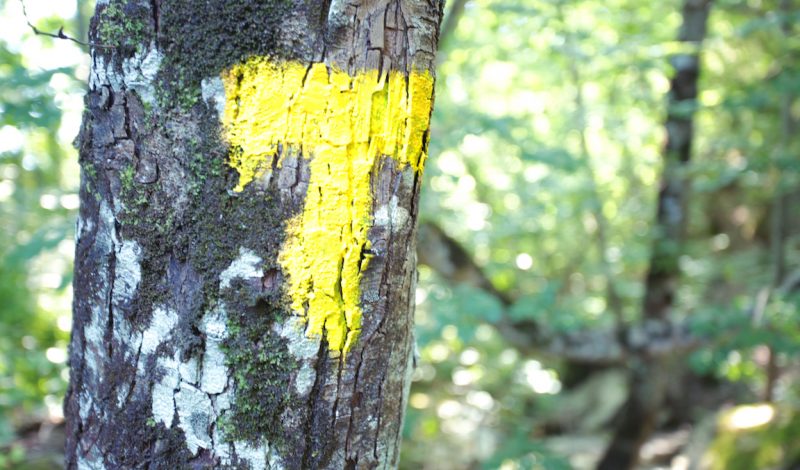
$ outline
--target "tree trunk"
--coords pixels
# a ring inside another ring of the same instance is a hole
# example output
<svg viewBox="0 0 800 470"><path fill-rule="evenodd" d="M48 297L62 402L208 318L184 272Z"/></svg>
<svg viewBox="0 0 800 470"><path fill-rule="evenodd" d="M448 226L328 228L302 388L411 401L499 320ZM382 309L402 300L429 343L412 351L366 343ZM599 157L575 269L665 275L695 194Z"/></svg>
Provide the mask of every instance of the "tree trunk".
<svg viewBox="0 0 800 470"><path fill-rule="evenodd" d="M669 335L671 331L670 320L680 276L679 261L687 223L687 182L686 173L691 158L693 138L693 116L696 105L699 71L699 51L674 56L671 61L675 71L671 83L666 124L667 141L664 151L664 165L658 199L658 207L654 230L655 234L648 273L646 278L642 317L646 330ZM597 467L601 470L621 470L634 468L638 462L640 448L656 427L659 410L664 400L667 382L670 378L669 365L670 358L652 357L642 354L630 364L630 391L610 444ZM705 37L711 0L685 0L683 7L683 21L678 40L690 46L699 47Z"/></svg>
<svg viewBox="0 0 800 470"><path fill-rule="evenodd" d="M99 0L90 34L93 45L89 88L79 145L82 173L74 284L74 315L70 354L71 380L65 403L68 436L66 458L67 468L390 468L398 464L400 435L413 360L413 298L417 201L426 151L433 90L433 67L442 7L440 0L205 0Z"/></svg>

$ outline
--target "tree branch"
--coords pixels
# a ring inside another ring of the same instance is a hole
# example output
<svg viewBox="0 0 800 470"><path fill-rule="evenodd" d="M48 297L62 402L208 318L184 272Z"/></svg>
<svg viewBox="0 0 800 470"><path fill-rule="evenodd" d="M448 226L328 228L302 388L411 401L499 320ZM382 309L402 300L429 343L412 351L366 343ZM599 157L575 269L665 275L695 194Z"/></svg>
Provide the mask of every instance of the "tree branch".
<svg viewBox="0 0 800 470"><path fill-rule="evenodd" d="M509 295L497 289L461 244L449 236L438 226L431 222L422 222L419 227L417 252L419 262L428 266L450 282L465 284L482 290L497 298L506 307L510 306L515 302Z"/></svg>
<svg viewBox="0 0 800 470"><path fill-rule="evenodd" d="M433 222L424 222L420 224L417 253L420 264L426 265L448 282L464 284L481 290L497 298L504 308L504 313L501 318L492 324L510 344L525 354L542 354L576 363L610 366L623 364L633 357L657 357L690 352L708 342L692 333L687 323L669 323L658 321L643 322L629 327L620 332L613 328L557 333L530 319L521 320L510 318L507 310L515 301L508 294L497 289L460 243L449 236Z"/></svg>
<svg viewBox="0 0 800 470"><path fill-rule="evenodd" d="M113 46L89 42L84 42L73 37L67 35L63 32L64 26L60 27L57 33L53 33L42 31L32 24L29 18L24 0L19 0L22 7L23 14L27 24L35 34L49 37L57 39L68 40L85 47L92 47L112 49L115 47Z"/></svg>

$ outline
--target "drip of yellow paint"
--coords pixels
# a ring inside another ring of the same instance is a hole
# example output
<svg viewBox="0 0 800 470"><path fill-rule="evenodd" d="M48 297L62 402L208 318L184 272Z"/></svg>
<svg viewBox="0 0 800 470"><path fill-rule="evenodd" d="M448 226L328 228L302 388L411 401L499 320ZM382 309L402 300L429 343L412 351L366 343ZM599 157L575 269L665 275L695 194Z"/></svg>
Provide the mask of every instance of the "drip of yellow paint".
<svg viewBox="0 0 800 470"><path fill-rule="evenodd" d="M408 77L396 71L382 76L376 71L366 71L352 76L317 63L308 66L294 62L278 63L265 58L253 58L223 74L226 94L224 121L227 136L232 148L230 163L240 174L237 192L267 172L280 145L283 157L290 152L310 159L310 179L303 212L288 223L286 241L279 256L279 262L289 278L288 290L295 313L307 317L307 335L325 335L331 350L346 351L353 345L361 328L360 279L369 258L367 232L371 225L372 194L370 188L370 176L379 158L386 156L421 173L424 164L427 134L432 103L433 79L428 72L411 72Z"/></svg>

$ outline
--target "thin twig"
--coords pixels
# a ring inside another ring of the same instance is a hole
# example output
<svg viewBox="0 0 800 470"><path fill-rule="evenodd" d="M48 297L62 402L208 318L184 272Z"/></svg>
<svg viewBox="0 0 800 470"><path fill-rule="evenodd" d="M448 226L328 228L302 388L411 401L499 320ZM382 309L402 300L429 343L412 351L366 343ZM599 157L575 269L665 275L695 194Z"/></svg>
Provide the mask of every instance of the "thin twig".
<svg viewBox="0 0 800 470"><path fill-rule="evenodd" d="M60 27L57 33L53 33L42 31L32 24L28 16L24 0L19 0L22 7L23 14L28 25L35 34L50 37L52 38L72 41L82 46L113 49L115 46L106 45L89 42L84 42L73 37L66 35L63 31L63 26Z"/></svg>

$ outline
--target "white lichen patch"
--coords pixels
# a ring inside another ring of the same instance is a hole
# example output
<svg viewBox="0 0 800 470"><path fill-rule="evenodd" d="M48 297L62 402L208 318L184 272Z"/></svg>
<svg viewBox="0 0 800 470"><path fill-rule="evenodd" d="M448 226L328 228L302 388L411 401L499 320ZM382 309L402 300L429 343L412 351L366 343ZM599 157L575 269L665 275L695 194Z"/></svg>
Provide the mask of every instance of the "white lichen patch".
<svg viewBox="0 0 800 470"><path fill-rule="evenodd" d="M137 93L144 103L155 106L156 100L155 79L160 67L163 56L157 49L155 42L152 42L148 47L137 53L131 58L124 60L122 67L124 76L123 80L126 85Z"/></svg>
<svg viewBox="0 0 800 470"><path fill-rule="evenodd" d="M269 446L265 444L261 446L254 446L245 442L237 442L234 446L236 453L239 458L248 462L249 466L252 470L266 470L267 468Z"/></svg>
<svg viewBox="0 0 800 470"><path fill-rule="evenodd" d="M166 428L170 428L173 422L175 409L174 396L175 392L173 388L167 384L159 382L154 385L152 392L152 414L155 421L163 423Z"/></svg>
<svg viewBox="0 0 800 470"><path fill-rule="evenodd" d="M96 90L104 86L110 86L113 91L120 91L122 88L122 81L120 76L112 70L108 70L113 66L111 60L107 60L105 56L96 52L91 52L92 65L89 76L89 89Z"/></svg>
<svg viewBox="0 0 800 470"><path fill-rule="evenodd" d="M85 421L88 417L91 410L93 406L93 401L91 395L85 392L81 394L81 398L79 402L79 415L81 419Z"/></svg>
<svg viewBox="0 0 800 470"><path fill-rule="evenodd" d="M192 454L196 455L200 448L207 449L212 447L212 440L209 434L213 421L211 400L207 394L188 384L181 382L179 391L175 395L175 402L179 420L179 426L185 433L187 446Z"/></svg>
<svg viewBox="0 0 800 470"><path fill-rule="evenodd" d="M224 427L218 425L213 428L213 433L212 437L214 444L215 455L220 458L221 465L231 465L232 461L233 449L229 439L225 433ZM215 415L218 419L225 416L225 414L231 407L233 396L232 388L226 387L224 392L212 397L212 405Z"/></svg>
<svg viewBox="0 0 800 470"><path fill-rule="evenodd" d="M286 468L282 457L279 455L274 447L270 448L268 460L269 464L269 470L282 470Z"/></svg>
<svg viewBox="0 0 800 470"><path fill-rule="evenodd" d="M202 364L202 372L200 385L200 389L205 392L211 394L218 394L224 391L227 383L228 375L228 369L225 363L225 355L222 349L222 344L227 335L227 317L224 310L220 308L216 311L207 313L203 318L200 328L205 335L206 341Z"/></svg>
<svg viewBox="0 0 800 470"><path fill-rule="evenodd" d="M215 455L219 458L222 465L232 465L232 451L231 446L228 442L221 426L215 426L213 432L213 440L215 444Z"/></svg>
<svg viewBox="0 0 800 470"><path fill-rule="evenodd" d="M137 288L141 280L141 267L140 263L142 254L141 246L135 240L123 240L117 250L115 268L114 289L112 299L112 303L117 304L123 303L131 299Z"/></svg>
<svg viewBox="0 0 800 470"><path fill-rule="evenodd" d="M305 334L305 320L300 317L293 316L288 318L282 325L276 325L275 330L276 333L287 340L287 347L289 352L297 361L300 367L295 377L294 389L301 396L307 396L313 387L316 377L316 370L314 366L319 350L321 338L317 337L308 338Z"/></svg>
<svg viewBox="0 0 800 470"><path fill-rule="evenodd" d="M201 91L202 99L210 106L212 103L219 117L223 116L226 101L225 98L225 91L223 81L218 75L217 77L203 79L201 82Z"/></svg>
<svg viewBox="0 0 800 470"><path fill-rule="evenodd" d="M397 196L392 196L389 203L378 208L375 213L374 218L374 226L384 227L388 226L391 229L403 227L408 222L410 215L408 211L403 207L399 206L399 202Z"/></svg>
<svg viewBox="0 0 800 470"><path fill-rule="evenodd" d="M113 325L113 344L130 346L121 350L122 354L129 357L136 354L142 342L142 333L132 328L126 313L132 298L135 298L141 279L141 266L142 248L135 240L118 240L116 234L112 232L112 241L115 253L114 270L114 279L111 285L111 310ZM118 406L123 406L131 393L130 386L133 384L125 383L116 388Z"/></svg>
<svg viewBox="0 0 800 470"><path fill-rule="evenodd" d="M97 230L95 235L94 244L100 252L110 254L114 248L114 244L116 240L115 227L116 220L115 215L111 207L104 199L100 204ZM97 275L101 275L104 273L98 272Z"/></svg>
<svg viewBox="0 0 800 470"><path fill-rule="evenodd" d="M156 365L160 380L152 386L152 413L154 421L169 428L176 425L184 432L188 449L195 455L202 449L211 449L222 465L232 465L234 461L245 462L253 469L281 468L279 455L269 455L270 449L268 443L256 445L242 441L231 441L225 434L224 427L218 425L220 419L224 419L234 400L234 391L230 386L231 372L226 365L223 345L228 335L227 317L225 303L220 303L219 307L204 314L199 326L205 340L203 357L199 359L193 357L183 361L180 352L176 350L172 357L158 357ZM165 306L158 306L154 310L150 323L142 334L139 365L140 369L153 362L147 359L157 352L160 345L170 342L179 320L177 313ZM260 267L262 260L251 251L242 248L238 257L220 275L220 289L228 288L235 279L261 278L262 274ZM305 359L313 357L320 343L307 340L303 335L302 323L292 325L295 356ZM314 386L312 377L306 387ZM274 461L276 465L268 463Z"/></svg>
<svg viewBox="0 0 800 470"><path fill-rule="evenodd" d="M92 308L91 321L84 326L85 353L84 357L86 365L85 376L85 381L89 383L98 380L101 376L100 364L104 364L106 352L104 346L104 334L108 327L108 311L100 302L94 302ZM115 241L115 218L111 207L103 200L100 204L94 243L97 251L110 257L114 251ZM100 269L91 274L95 279L95 285L102 286L102 291L95 293L100 298L107 298L110 286L108 270Z"/></svg>
<svg viewBox="0 0 800 470"><path fill-rule="evenodd" d="M96 90L103 86L108 86L115 92L120 92L127 89L135 91L144 103L152 106L156 106L156 76L159 70L163 56L158 50L154 40L146 47L142 47L131 57L123 59L121 71L115 69L114 60L105 58L105 54L92 53L92 65L89 77L89 89Z"/></svg>
<svg viewBox="0 0 800 470"><path fill-rule="evenodd" d="M79 241L83 237L85 233L90 233L94 228L94 222L89 218L85 219L79 215L76 222L76 241Z"/></svg>
<svg viewBox="0 0 800 470"><path fill-rule="evenodd" d="M347 2L343 0L331 0L328 10L328 15L327 15L329 27L334 28L343 27L350 19L347 14Z"/></svg>
<svg viewBox="0 0 800 470"><path fill-rule="evenodd" d="M155 383L152 390L152 413L156 422L162 422L168 429L172 426L176 407L175 402L175 392L179 388L181 381L180 375L176 369L176 360L162 357L158 361L159 372L163 374L160 381Z"/></svg>
<svg viewBox="0 0 800 470"><path fill-rule="evenodd" d="M148 355L154 353L157 347L167 341L172 334L172 332L178 322L178 317L177 313L170 309L163 307L156 307L151 317L149 326L142 334L141 355Z"/></svg>
<svg viewBox="0 0 800 470"><path fill-rule="evenodd" d="M92 320L84 328L84 339L86 347L84 356L88 372L96 379L100 376L100 366L103 362L106 354L103 348L103 340L104 332L107 327L107 311L99 305L92 306ZM91 379L87 378L87 381Z"/></svg>
<svg viewBox="0 0 800 470"><path fill-rule="evenodd" d="M79 454L77 460L77 468L80 470L107 470L103 460L102 456L92 455L98 453L95 451L85 457Z"/></svg>
<svg viewBox="0 0 800 470"><path fill-rule="evenodd" d="M161 422L168 428L172 426L175 410L174 395L180 384L181 379L179 353L175 352L174 357L158 357L156 364L157 372L160 376L160 380L153 385L151 399L152 414L156 422ZM154 354L159 346L167 343L171 340L174 330L178 323L178 316L175 311L163 306L157 306L154 310L147 329L142 333L139 357L137 367L137 373L142 376L146 375L145 368L149 362L149 357Z"/></svg>
<svg viewBox="0 0 800 470"><path fill-rule="evenodd" d="M191 384L197 384L200 376L200 370L198 360L194 357L190 357L186 362L179 362L178 368L181 380ZM176 361L178 360L179 352L176 352Z"/></svg>
<svg viewBox="0 0 800 470"><path fill-rule="evenodd" d="M220 290L228 288L233 280L237 278L243 279L254 278L260 278L264 275L261 267L262 259L249 249L242 247L239 250L239 257L234 260L220 275Z"/></svg>

